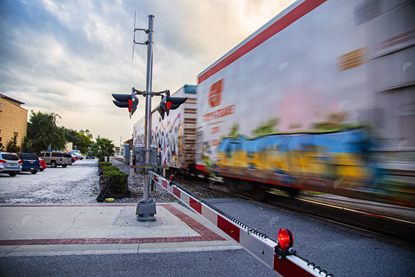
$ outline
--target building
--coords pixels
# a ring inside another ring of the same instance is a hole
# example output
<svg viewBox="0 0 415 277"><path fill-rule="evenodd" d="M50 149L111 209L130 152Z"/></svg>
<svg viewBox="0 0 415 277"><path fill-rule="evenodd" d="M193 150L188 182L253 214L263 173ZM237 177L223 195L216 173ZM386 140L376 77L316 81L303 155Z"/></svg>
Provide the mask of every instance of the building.
<svg viewBox="0 0 415 277"><path fill-rule="evenodd" d="M27 133L27 119L28 111L20 106L25 103L14 99L3 94L0 94L0 143L6 148L7 144L11 139L16 138L16 142L18 146L22 147L23 140Z"/></svg>

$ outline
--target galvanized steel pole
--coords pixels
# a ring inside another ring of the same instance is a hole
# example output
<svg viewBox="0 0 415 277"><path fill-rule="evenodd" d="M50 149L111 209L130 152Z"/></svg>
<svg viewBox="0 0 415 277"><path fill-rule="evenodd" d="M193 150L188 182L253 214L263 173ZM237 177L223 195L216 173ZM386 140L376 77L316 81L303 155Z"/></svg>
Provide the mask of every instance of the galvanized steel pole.
<svg viewBox="0 0 415 277"><path fill-rule="evenodd" d="M144 94L146 98L145 119L145 127L144 166L149 166L144 168L144 199L137 202L137 206L136 213L138 221L152 221L156 220L154 215L156 214L155 203L153 200L149 200L149 190L150 186L149 169L151 165L151 104L151 100L153 95L152 88L152 76L153 54L153 45L154 23L154 16L149 14L149 27L145 31L148 35L148 40L143 44L147 44L147 67L146 90ZM134 29L137 30L143 30L141 29Z"/></svg>
<svg viewBox="0 0 415 277"><path fill-rule="evenodd" d="M150 164L151 129L152 125L151 118L151 110L152 88L152 76L153 54L153 44L154 22L154 16L149 14L149 19L147 53L147 67L146 90L146 96L145 119L145 164L148 165ZM149 187L150 183L147 169L146 168L144 179L144 200L149 200Z"/></svg>

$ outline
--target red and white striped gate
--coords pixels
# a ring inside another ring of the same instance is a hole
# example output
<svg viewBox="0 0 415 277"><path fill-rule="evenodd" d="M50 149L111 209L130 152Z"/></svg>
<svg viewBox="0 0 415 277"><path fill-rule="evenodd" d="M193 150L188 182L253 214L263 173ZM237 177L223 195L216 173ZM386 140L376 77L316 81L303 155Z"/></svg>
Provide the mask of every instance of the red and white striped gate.
<svg viewBox="0 0 415 277"><path fill-rule="evenodd" d="M168 191L193 210L198 213L211 222L244 247L250 253L265 264L283 276L315 276L330 277L334 276L317 266L294 254L289 253L292 249L283 251L279 243L263 234L262 234L227 215L202 200L199 199L170 181L153 172L149 172L150 178Z"/></svg>

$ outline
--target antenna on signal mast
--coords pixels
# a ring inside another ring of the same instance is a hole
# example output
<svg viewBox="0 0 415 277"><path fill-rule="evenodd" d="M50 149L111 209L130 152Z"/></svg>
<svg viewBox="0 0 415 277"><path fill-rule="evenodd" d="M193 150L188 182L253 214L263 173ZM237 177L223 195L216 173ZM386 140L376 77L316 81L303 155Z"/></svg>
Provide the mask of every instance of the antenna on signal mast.
<svg viewBox="0 0 415 277"><path fill-rule="evenodd" d="M134 27L133 34L134 32L133 39L133 43L132 56L132 60L133 62L134 52L135 44L146 45L150 44L148 40L143 43L137 42L135 40L135 32L138 31L143 31L148 34L151 31L148 29L143 29L137 28L135 27L136 23L136 11L135 9L134 22Z"/></svg>

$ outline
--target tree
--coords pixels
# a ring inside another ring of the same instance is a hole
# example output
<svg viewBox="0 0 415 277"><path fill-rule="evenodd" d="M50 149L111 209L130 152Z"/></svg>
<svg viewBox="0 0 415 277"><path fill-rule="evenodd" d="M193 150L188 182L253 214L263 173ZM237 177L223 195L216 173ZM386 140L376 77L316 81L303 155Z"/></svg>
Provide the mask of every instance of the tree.
<svg viewBox="0 0 415 277"><path fill-rule="evenodd" d="M78 132L86 136L92 140L93 138L93 136L87 128L84 132L84 130L81 130Z"/></svg>
<svg viewBox="0 0 415 277"><path fill-rule="evenodd" d="M76 130L65 128L66 127L61 127L62 130L64 134L66 142L72 142L75 149L77 149L82 150L80 151L85 153L92 141L84 135L79 132L79 134Z"/></svg>
<svg viewBox="0 0 415 277"><path fill-rule="evenodd" d="M109 162L109 156L114 155L115 151L114 150L114 145L111 140L104 138L97 138L95 143L92 143L91 148L93 155L99 159L100 161L104 161L104 158L107 157L107 162Z"/></svg>
<svg viewBox="0 0 415 277"><path fill-rule="evenodd" d="M8 142L6 149L7 152L20 152L20 148L21 149L18 145L17 147L16 138L15 136L14 138L10 138L12 139Z"/></svg>
<svg viewBox="0 0 415 277"><path fill-rule="evenodd" d="M47 150L50 146L51 149L64 149L66 141L63 130L56 125L57 117L61 118L58 114L52 113L43 113L39 112L35 113L32 109L27 128L27 136L32 143L33 150L37 153L43 150Z"/></svg>
<svg viewBox="0 0 415 277"><path fill-rule="evenodd" d="M25 153L32 153L36 152L33 147L32 139L31 141L26 135L23 140L22 147L22 152Z"/></svg>
<svg viewBox="0 0 415 277"><path fill-rule="evenodd" d="M78 133L80 140L76 145L79 150L84 153L88 151L89 147L92 146L93 142L89 137L81 133Z"/></svg>

